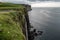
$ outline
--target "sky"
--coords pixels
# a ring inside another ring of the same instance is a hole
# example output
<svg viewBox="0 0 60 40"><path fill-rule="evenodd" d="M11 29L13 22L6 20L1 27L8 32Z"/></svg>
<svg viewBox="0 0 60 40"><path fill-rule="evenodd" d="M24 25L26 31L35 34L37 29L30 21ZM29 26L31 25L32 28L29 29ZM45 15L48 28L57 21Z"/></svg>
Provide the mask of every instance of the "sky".
<svg viewBox="0 0 60 40"><path fill-rule="evenodd" d="M59 3L60 5L60 0L0 0L0 1L5 2L9 2L18 3L22 4L20 3L25 4L29 4L33 7L60 7Z"/></svg>
<svg viewBox="0 0 60 40"><path fill-rule="evenodd" d="M60 1L60 0L27 0L30 1Z"/></svg>

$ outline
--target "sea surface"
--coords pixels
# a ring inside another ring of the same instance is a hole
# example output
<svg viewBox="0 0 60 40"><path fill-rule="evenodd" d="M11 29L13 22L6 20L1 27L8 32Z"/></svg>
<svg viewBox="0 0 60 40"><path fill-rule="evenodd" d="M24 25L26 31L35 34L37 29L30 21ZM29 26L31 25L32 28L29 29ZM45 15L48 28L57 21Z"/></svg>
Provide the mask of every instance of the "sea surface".
<svg viewBox="0 0 60 40"><path fill-rule="evenodd" d="M43 34L40 36L39 34L37 37L36 36L34 40L60 40L60 7L43 7L45 8L41 7L39 8L32 8L32 10L33 11L29 12L29 16L30 22L33 27L38 30L43 31Z"/></svg>

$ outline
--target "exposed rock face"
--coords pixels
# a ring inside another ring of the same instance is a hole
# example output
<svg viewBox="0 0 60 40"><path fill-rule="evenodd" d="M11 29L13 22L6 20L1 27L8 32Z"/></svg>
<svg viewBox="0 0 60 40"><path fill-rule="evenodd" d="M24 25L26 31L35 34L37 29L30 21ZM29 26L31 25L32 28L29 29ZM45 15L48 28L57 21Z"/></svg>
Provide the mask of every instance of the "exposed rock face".
<svg viewBox="0 0 60 40"><path fill-rule="evenodd" d="M24 6L25 6L27 11L31 11L32 9L31 10L31 5L25 4L21 4Z"/></svg>
<svg viewBox="0 0 60 40"><path fill-rule="evenodd" d="M26 8L24 12L26 13L25 16L25 17L27 24L26 23L27 27L28 36L28 40L34 40L35 37L39 35L42 35L43 31L38 31L35 29L31 31L30 31L32 27L32 25L30 25L29 17L27 11L31 11L31 6L30 5L26 5L24 6L28 9L26 11Z"/></svg>

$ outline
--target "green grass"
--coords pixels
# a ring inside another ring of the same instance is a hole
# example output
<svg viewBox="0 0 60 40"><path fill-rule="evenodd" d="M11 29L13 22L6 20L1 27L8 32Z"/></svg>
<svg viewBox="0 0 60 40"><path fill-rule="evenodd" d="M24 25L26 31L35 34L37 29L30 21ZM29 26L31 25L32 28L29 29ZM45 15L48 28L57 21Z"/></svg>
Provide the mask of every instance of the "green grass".
<svg viewBox="0 0 60 40"><path fill-rule="evenodd" d="M0 7L24 7L20 4L16 4L10 3L0 3Z"/></svg>
<svg viewBox="0 0 60 40"><path fill-rule="evenodd" d="M0 40L25 40L25 37L22 31L23 25L22 25L24 22L24 17L23 19L24 12L23 12L25 7L23 5L19 4L6 3L0 3ZM17 9L21 10L20 11L20 13L17 13L16 10ZM4 12L4 11L8 11L9 12ZM9 11L7 10L12 9ZM19 18L20 16L20 20ZM11 11L12 11L12 12L11 13Z"/></svg>
<svg viewBox="0 0 60 40"><path fill-rule="evenodd" d="M18 4L8 3L0 3L0 10L9 9L21 9L25 8L22 4Z"/></svg>
<svg viewBox="0 0 60 40"><path fill-rule="evenodd" d="M25 39L23 34L22 31L21 27L22 27L18 20L19 19L16 19L17 14L16 13L12 13L8 12L10 13L0 13L0 40L24 40ZM14 17L14 21L13 19ZM15 21L16 20L18 21Z"/></svg>

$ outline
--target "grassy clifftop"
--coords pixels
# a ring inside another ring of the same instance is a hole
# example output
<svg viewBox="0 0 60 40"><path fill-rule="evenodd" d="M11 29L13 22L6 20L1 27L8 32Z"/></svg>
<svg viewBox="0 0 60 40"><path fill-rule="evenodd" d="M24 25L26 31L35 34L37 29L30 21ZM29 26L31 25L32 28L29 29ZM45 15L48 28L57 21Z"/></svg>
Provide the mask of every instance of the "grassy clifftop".
<svg viewBox="0 0 60 40"><path fill-rule="evenodd" d="M23 5L19 5L19 4L11 4L10 3L8 4L8 3L0 3L0 40L25 40L25 36L24 36L23 31L22 32L23 25L25 20L23 16L24 15L24 6ZM16 10L14 7L15 7L19 9L19 11ZM11 9L10 11L9 9ZM14 8L14 11L13 8ZM6 8L4 9L4 8ZM3 10L2 9L3 9ZM6 10L5 10L6 9Z"/></svg>
<svg viewBox="0 0 60 40"><path fill-rule="evenodd" d="M0 2L0 7L24 7L20 4L16 4L8 3L4 3Z"/></svg>

